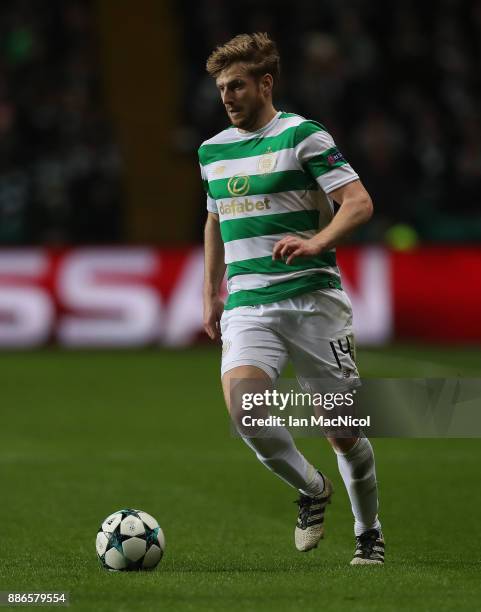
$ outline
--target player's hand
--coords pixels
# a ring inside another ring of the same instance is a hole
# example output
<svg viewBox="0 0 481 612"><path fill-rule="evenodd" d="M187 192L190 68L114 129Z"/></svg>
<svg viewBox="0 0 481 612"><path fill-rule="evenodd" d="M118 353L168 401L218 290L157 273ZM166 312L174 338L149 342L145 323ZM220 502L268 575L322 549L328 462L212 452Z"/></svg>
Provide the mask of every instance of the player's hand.
<svg viewBox="0 0 481 612"><path fill-rule="evenodd" d="M300 237L291 235L283 238L274 245L272 258L275 260L284 260L287 265L291 264L296 257L312 257L318 255L325 250L323 244L317 239L317 235L309 239L305 239Z"/></svg>
<svg viewBox="0 0 481 612"><path fill-rule="evenodd" d="M219 340L221 336L220 327L220 321L224 308L224 302L219 298L210 298L208 299L204 299L204 314L203 318L204 330L212 340Z"/></svg>

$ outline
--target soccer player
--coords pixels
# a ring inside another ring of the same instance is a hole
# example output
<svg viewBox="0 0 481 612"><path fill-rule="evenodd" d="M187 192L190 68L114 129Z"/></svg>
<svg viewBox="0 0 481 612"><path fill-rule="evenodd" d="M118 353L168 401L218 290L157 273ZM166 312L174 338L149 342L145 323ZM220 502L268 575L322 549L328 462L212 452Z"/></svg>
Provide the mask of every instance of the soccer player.
<svg viewBox="0 0 481 612"><path fill-rule="evenodd" d="M280 60L276 45L265 33L240 34L213 52L207 60L207 71L214 79L231 125L199 146L201 173L207 197L208 216L205 229L204 327L210 338L223 343L221 373L225 402L242 437L263 464L299 492L299 512L295 530L295 545L300 552L315 548L324 533L324 512L333 492L329 477L315 469L298 450L288 429L280 426L265 426L248 431L240 426L240 409L230 386L236 381L245 381L243 389L271 388L290 357L301 386L309 389L309 381L329 379L337 383L355 383L359 377L354 357L351 302L342 288L335 252L336 245L357 227L371 218L372 199L323 126L298 115L275 110L271 94L279 78ZM328 436L352 505L356 546L351 565L384 563L384 542L378 515L378 496L373 450L368 438L355 436L342 438ZM227 266L228 299L224 305L219 293ZM335 215L333 201L340 206Z"/></svg>

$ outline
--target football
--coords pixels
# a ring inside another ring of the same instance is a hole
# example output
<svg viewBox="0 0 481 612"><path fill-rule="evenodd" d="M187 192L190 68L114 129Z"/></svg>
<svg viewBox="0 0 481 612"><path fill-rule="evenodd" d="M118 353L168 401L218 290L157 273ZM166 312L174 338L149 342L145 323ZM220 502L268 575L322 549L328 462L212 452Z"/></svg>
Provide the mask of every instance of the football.
<svg viewBox="0 0 481 612"><path fill-rule="evenodd" d="M124 509L115 512L108 516L102 523L96 537L96 551L101 564L105 569L113 571L125 571L152 570L157 566L163 555L165 547L165 540L163 532L158 523L151 515L140 510L132 509Z"/></svg>

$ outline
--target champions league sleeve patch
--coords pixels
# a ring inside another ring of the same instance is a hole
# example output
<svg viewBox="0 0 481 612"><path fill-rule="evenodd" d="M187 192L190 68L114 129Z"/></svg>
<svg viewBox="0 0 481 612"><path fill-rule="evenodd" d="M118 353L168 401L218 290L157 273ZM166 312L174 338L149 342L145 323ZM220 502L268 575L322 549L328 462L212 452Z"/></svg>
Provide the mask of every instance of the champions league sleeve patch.
<svg viewBox="0 0 481 612"><path fill-rule="evenodd" d="M334 166L334 165L339 163L340 162L346 163L346 161L343 156L341 152L337 149L335 149L335 150L328 154L326 158L326 160L329 166Z"/></svg>

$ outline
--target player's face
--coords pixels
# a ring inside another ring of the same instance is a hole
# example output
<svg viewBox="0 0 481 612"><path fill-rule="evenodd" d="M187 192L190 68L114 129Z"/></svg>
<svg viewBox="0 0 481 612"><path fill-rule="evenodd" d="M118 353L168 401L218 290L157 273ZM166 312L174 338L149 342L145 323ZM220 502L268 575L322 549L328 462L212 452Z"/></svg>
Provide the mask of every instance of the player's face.
<svg viewBox="0 0 481 612"><path fill-rule="evenodd" d="M248 73L242 63L235 63L221 72L216 81L221 97L231 123L236 127L245 130L251 130L256 129L256 124L261 113L268 101L262 93L258 79Z"/></svg>

